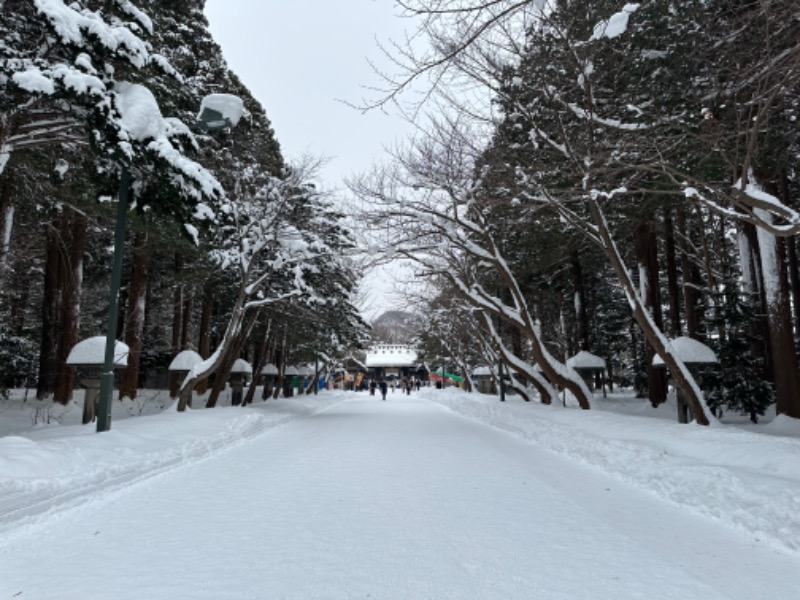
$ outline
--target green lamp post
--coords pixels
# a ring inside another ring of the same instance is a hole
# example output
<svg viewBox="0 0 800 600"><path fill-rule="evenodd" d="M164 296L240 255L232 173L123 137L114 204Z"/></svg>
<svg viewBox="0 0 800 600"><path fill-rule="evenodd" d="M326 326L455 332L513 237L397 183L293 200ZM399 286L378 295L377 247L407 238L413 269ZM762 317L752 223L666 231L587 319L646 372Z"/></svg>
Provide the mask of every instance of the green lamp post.
<svg viewBox="0 0 800 600"><path fill-rule="evenodd" d="M109 300L109 313L107 327L104 363L100 381L97 416L97 433L107 431L111 428L111 409L114 379L114 351L116 339L116 327L118 316L118 297L121 284L121 276L124 248L124 241L130 189L130 173L127 167L122 165L115 233L114 252ZM237 124L243 113L243 101L236 96L225 94L211 94L203 99L198 117L195 123L195 128L205 132L210 132L233 128Z"/></svg>

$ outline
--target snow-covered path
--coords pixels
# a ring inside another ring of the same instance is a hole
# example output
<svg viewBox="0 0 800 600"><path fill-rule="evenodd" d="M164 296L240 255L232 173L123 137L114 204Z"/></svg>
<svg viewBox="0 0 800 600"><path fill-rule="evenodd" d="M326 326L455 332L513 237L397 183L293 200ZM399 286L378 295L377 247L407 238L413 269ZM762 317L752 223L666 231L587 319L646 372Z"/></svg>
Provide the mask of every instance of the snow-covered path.
<svg viewBox="0 0 800 600"><path fill-rule="evenodd" d="M466 419L423 399L392 394L386 403L362 394L314 416L304 417L200 461L169 470L124 489L98 493L82 507L57 514L0 543L0 599L144 599L388 598L608 599L755 600L768 588L772 598L794 598L800 583L797 558L758 544L724 527L653 498L511 435Z"/></svg>

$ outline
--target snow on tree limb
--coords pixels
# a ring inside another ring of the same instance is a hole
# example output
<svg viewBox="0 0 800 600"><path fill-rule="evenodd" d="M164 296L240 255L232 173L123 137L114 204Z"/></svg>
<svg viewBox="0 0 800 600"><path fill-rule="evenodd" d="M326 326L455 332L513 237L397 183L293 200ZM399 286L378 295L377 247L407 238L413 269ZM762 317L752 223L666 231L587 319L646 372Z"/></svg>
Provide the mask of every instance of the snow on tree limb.
<svg viewBox="0 0 800 600"><path fill-rule="evenodd" d="M87 45L90 37L98 40L107 49L125 56L135 66L141 68L147 64L149 57L149 45L140 38L127 27L120 25L110 25L97 13L85 8L78 10L79 6L72 4L68 6L61 0L34 0L34 4L40 12L46 16L63 43L79 46ZM134 7L129 1L120 4L132 11Z"/></svg>

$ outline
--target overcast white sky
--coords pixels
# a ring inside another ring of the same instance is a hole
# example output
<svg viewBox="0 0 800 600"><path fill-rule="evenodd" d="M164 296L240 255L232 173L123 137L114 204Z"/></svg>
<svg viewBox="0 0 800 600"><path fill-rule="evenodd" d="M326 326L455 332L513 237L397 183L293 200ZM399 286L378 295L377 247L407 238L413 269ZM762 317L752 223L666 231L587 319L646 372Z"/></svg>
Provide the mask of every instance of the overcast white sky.
<svg viewBox="0 0 800 600"><path fill-rule="evenodd" d="M342 102L357 103L368 94L375 98L364 86L378 85L379 79L368 64L367 59L387 64L375 40L402 39L409 21L396 16L392 0L206 0L206 11L212 34L221 46L228 64L265 108L286 156L291 159L306 153L331 158L322 174L326 187L339 188L343 177L368 170L374 159L379 159L385 147L402 138L411 128L399 118L376 111L363 114Z"/></svg>
<svg viewBox="0 0 800 600"><path fill-rule="evenodd" d="M384 158L384 148L403 140L411 131L411 126L398 116L372 111L365 114L345 104L376 97L367 87L380 85L380 79L369 64L368 59L390 71L390 66L378 46L378 41L402 40L413 23L396 15L392 0L206 0L206 11L212 34L221 47L228 64L265 108L286 157L290 160L308 154L331 159L320 174L327 189L341 189L344 178L370 170L371 164ZM370 273L362 287L362 312L371 319L388 309L404 307L405 302L400 296L403 285L394 280L409 277L408 273L395 268Z"/></svg>

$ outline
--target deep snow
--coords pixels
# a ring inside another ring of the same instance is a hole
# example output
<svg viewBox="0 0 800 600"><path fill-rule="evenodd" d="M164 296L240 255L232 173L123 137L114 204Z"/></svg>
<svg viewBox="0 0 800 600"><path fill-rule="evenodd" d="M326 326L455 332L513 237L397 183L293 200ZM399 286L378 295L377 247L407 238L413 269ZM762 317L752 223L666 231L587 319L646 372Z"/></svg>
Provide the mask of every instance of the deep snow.
<svg viewBox="0 0 800 600"><path fill-rule="evenodd" d="M257 404L252 408L232 407L129 418L124 415L158 409L163 396L141 405L116 403L112 431L95 435L93 427L65 424L82 413L78 405L57 425L30 427L30 403L4 402L0 419L5 437L0 438L0 598L616 598L746 599L795 597L800 585L800 434L796 423L781 418L755 431L734 427L705 428L672 424L671 415L629 398L595 399L595 405L609 410L582 411L522 403L513 395L502 405L496 397L425 388L409 397L394 392L385 403L364 393L333 392Z"/></svg>

